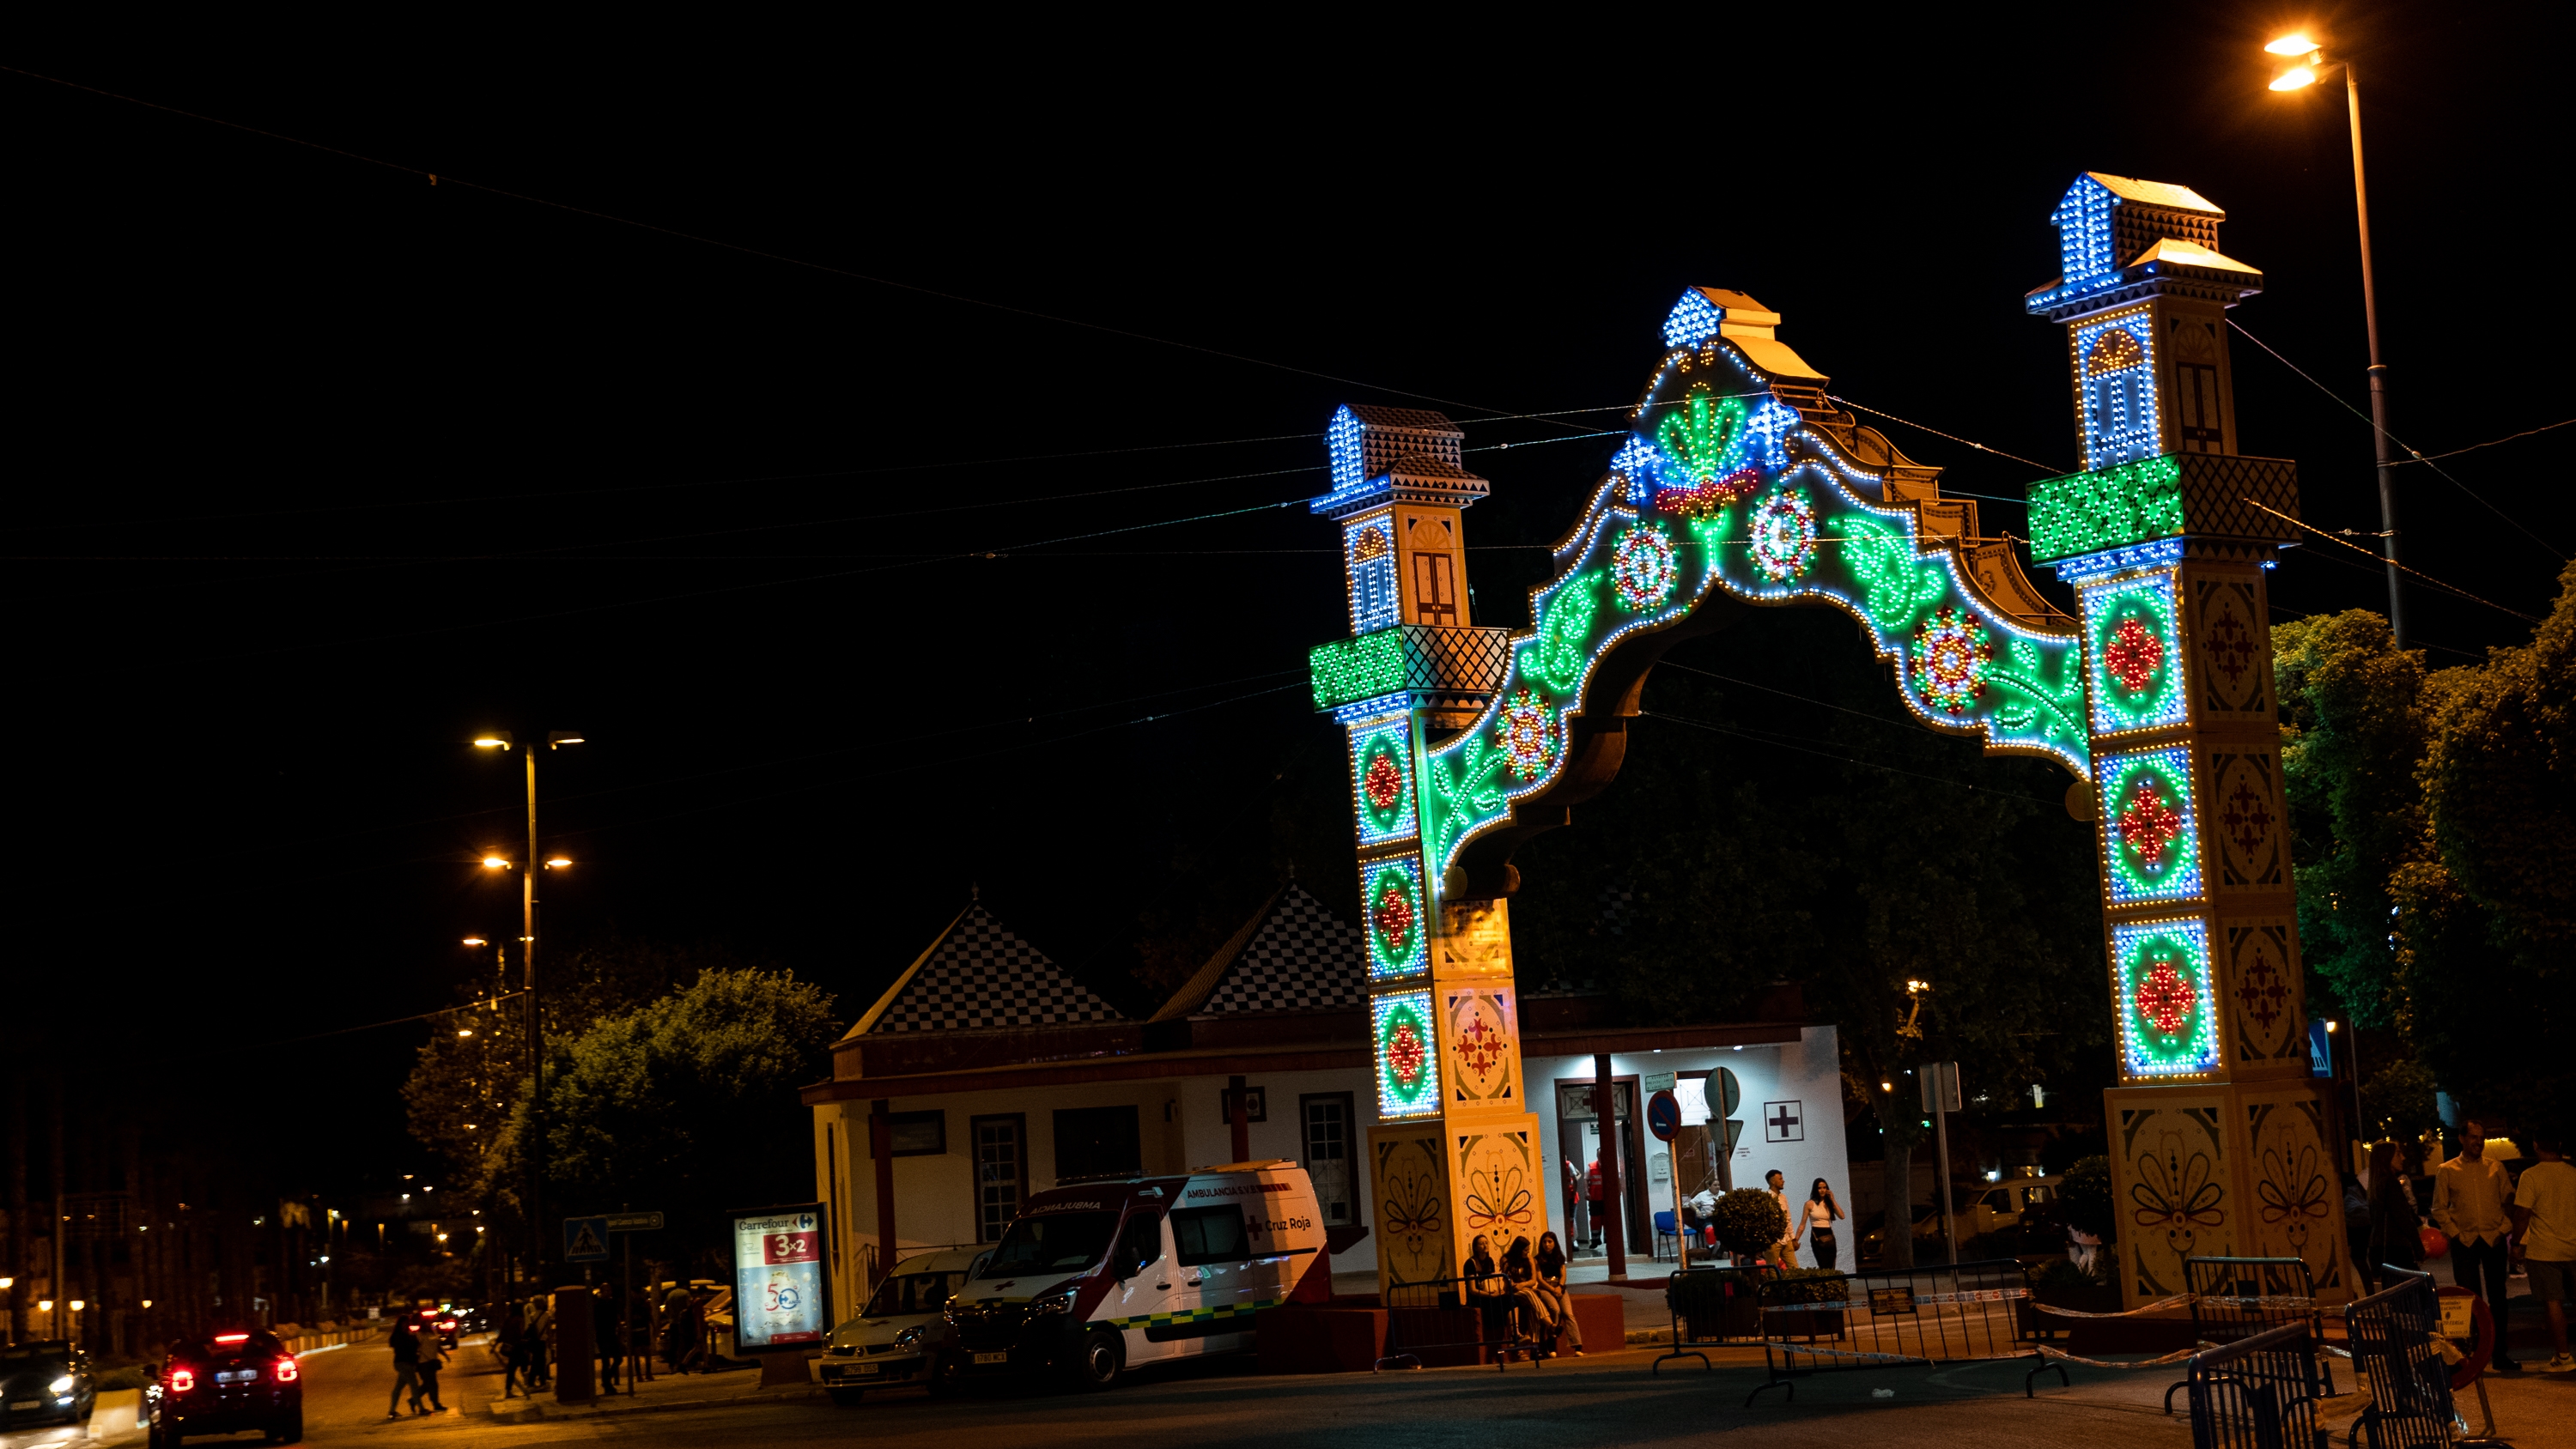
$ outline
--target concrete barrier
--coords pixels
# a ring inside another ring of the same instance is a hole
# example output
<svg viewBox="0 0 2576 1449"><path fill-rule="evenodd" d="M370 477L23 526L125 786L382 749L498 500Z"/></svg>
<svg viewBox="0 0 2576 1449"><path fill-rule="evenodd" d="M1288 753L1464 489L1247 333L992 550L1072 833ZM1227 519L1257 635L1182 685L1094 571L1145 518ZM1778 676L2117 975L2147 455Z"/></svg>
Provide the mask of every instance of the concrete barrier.
<svg viewBox="0 0 2576 1449"><path fill-rule="evenodd" d="M146 1427L142 1417L142 1391L137 1388L100 1392L96 1397L89 1426L90 1443L113 1444L146 1437Z"/></svg>

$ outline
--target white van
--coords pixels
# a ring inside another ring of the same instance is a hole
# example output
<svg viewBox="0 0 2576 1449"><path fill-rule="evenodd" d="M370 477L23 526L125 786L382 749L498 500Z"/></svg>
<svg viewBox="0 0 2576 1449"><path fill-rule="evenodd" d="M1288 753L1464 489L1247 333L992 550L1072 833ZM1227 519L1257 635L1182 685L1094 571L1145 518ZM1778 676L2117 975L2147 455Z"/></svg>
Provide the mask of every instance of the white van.
<svg viewBox="0 0 2576 1449"><path fill-rule="evenodd" d="M890 1274L881 1280L858 1316L834 1328L822 1355L807 1361L812 1381L826 1388L835 1404L858 1404L867 1389L903 1386L921 1381L924 1359L921 1343L954 1293L966 1282L991 1249L980 1245L936 1250L901 1260Z"/></svg>
<svg viewBox="0 0 2576 1449"><path fill-rule="evenodd" d="M1293 1161L1267 1160L1198 1168L1185 1177L1125 1178L1064 1185L1032 1196L1000 1241L952 1297L937 1326L922 1333L932 1390L949 1391L968 1378L1059 1371L1090 1387L1106 1387L1132 1368L1168 1359L1252 1349L1258 1313L1291 1301L1320 1303L1332 1296L1326 1236L1309 1175Z"/></svg>

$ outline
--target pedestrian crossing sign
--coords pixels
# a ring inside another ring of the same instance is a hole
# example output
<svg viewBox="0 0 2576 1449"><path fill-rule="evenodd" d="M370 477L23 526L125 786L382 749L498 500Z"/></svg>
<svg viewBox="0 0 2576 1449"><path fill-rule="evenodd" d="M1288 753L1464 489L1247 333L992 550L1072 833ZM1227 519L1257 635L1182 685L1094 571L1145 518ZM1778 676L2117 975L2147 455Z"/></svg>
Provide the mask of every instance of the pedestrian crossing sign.
<svg viewBox="0 0 2576 1449"><path fill-rule="evenodd" d="M564 1257L567 1262L603 1262L609 1260L607 1221L604 1215L564 1219Z"/></svg>

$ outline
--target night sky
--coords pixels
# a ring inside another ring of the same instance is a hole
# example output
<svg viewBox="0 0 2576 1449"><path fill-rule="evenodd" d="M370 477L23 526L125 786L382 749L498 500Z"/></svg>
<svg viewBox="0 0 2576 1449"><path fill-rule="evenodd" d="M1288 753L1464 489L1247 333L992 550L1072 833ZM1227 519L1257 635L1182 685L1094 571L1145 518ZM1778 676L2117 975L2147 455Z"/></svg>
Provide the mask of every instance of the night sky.
<svg viewBox="0 0 2576 1449"><path fill-rule="evenodd" d="M580 862L548 891L547 949L612 935L727 943L827 983L852 1016L979 887L995 912L1061 961L1115 972L1200 857L1271 848L1280 800L1282 761L1335 746L1304 695L1304 649L1345 631L1331 526L1286 503L1324 490L1322 422L1344 400L1446 408L1495 494L1468 515L1478 623L1526 623L1522 591L1604 465L1685 285L1747 290L1844 398L2047 465L2046 471L1882 421L1951 490L2008 498L2076 462L2061 331L2021 311L2057 267L2048 211L2083 169L2189 184L2228 210L2221 246L2268 277L2234 319L2357 405L2366 361L2342 86L2275 97L2260 46L2280 20L2318 20L2360 64L2395 433L2434 454L2568 417L2565 328L2544 318L2569 151L2563 7L2185 5L1895 32L1860 15L1764 31L1716 8L1684 22L1505 16L1430 30L1304 15L1254 28L1007 28L998 14L934 31L633 33L208 31L14 43L0 80L11 153L10 758L15 762L10 1050L52 1055L82 1080L152 1064L177 1098L254 1078L290 1093L324 1189L415 1165L393 1092L424 1027L264 1044L442 1006L488 961L458 938L517 935L517 889L472 862L521 852L518 764L467 747L475 730L579 728L592 742L542 759L545 843ZM2545 611L2576 521L2563 474L2570 429L2443 460L2482 504L2419 465L2404 470L2408 557L2425 571L2525 614ZM2307 520L2325 529L2378 527L2367 426L2240 336L2233 340L2243 451L2298 460ZM2377 569L2322 545L2291 551L2274 578L2279 617L2385 603ZM2417 590L2415 634L2438 668L2529 637L2508 614ZM1983 502L1987 531L2025 531L2017 502Z"/></svg>

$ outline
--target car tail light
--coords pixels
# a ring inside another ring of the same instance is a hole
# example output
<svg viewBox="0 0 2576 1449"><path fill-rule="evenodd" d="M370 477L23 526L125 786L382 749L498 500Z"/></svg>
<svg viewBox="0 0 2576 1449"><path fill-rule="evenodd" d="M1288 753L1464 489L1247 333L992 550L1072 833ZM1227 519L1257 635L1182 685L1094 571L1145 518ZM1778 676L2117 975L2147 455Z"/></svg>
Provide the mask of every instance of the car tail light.
<svg viewBox="0 0 2576 1449"><path fill-rule="evenodd" d="M246 1342L250 1334L245 1333L237 1333L235 1334L219 1334L215 1336L214 1341L220 1344L234 1344Z"/></svg>
<svg viewBox="0 0 2576 1449"><path fill-rule="evenodd" d="M195 1384L195 1376L191 1370L184 1368L176 1368L171 1371L170 1380L170 1388L172 1392L181 1393L191 1391Z"/></svg>
<svg viewBox="0 0 2576 1449"><path fill-rule="evenodd" d="M295 1383L299 1377L299 1368L296 1360L292 1356L279 1359L275 1366L275 1381L279 1383Z"/></svg>

